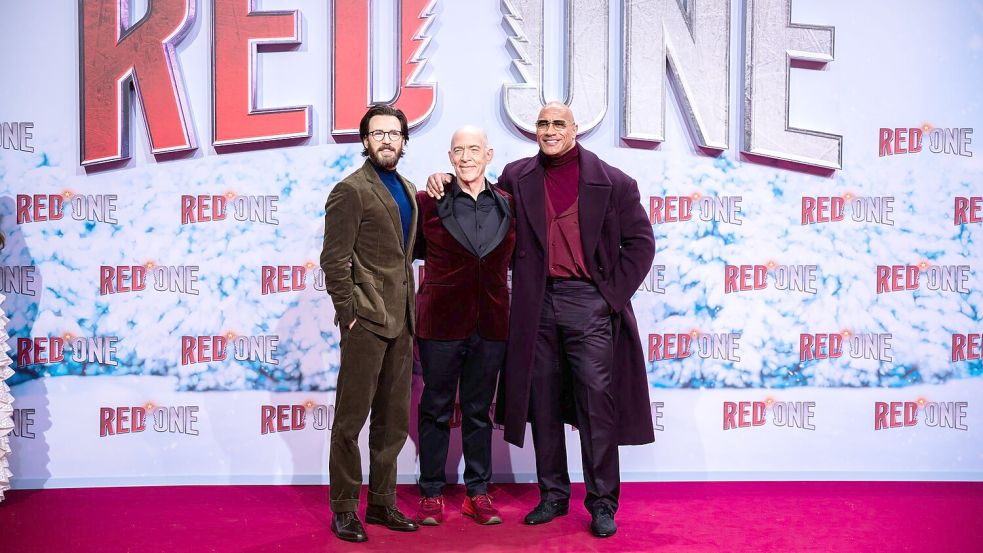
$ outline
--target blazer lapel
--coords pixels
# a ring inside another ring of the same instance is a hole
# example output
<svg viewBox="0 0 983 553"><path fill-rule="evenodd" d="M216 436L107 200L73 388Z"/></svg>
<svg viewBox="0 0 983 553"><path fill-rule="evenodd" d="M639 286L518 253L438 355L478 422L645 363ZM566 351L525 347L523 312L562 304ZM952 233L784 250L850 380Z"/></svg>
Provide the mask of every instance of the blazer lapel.
<svg viewBox="0 0 983 553"><path fill-rule="evenodd" d="M398 206L396 204L394 199L369 161L367 160L363 166L363 174L370 184L372 192L378 197L389 213L400 247L404 247L402 236L402 229ZM412 234L415 228L415 200L413 203L414 215L413 224L410 228ZM409 247L408 251L413 251Z"/></svg>
<svg viewBox="0 0 983 553"><path fill-rule="evenodd" d="M502 215L500 225L487 248L485 255L493 251L504 239L511 227L512 217L511 210L508 201L491 184L486 181L486 185L492 192L498 207Z"/></svg>
<svg viewBox="0 0 983 553"><path fill-rule="evenodd" d="M470 242L462 228L453 213L453 206L454 198L453 193L447 193L436 204L438 214L445 229L452 237L466 249L474 255L478 255L476 246ZM455 190L456 184L456 179L453 179L449 190Z"/></svg>
<svg viewBox="0 0 983 553"><path fill-rule="evenodd" d="M418 207L416 199L416 188L397 172L397 177L402 184L411 208L411 219L406 244L406 248L404 252L407 256L411 263L416 237L418 213ZM396 220L398 233L402 236L402 229L398 224L399 220L397 216Z"/></svg>
<svg viewBox="0 0 983 553"><path fill-rule="evenodd" d="M519 177L514 190L514 195L520 198L525 210L527 218L541 247L546 251L545 179L545 172L541 164L535 159L531 159L532 168L527 172Z"/></svg>

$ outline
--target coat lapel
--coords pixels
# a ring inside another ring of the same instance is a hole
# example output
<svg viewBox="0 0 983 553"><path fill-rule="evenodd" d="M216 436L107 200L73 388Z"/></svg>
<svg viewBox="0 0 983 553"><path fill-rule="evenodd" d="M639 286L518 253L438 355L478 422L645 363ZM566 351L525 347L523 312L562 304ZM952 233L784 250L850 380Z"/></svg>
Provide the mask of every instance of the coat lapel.
<svg viewBox="0 0 983 553"><path fill-rule="evenodd" d="M514 190L515 196L519 197L524 207L527 218L541 247L546 251L545 179L545 171L536 158L532 158L531 163L532 167L519 177Z"/></svg>
<svg viewBox="0 0 983 553"><path fill-rule="evenodd" d="M598 165L591 157L597 158L593 154L581 148L580 161L579 203L578 205L582 247L586 259L592 259L598 243L611 192L611 185L608 179L594 170Z"/></svg>
<svg viewBox="0 0 983 553"><path fill-rule="evenodd" d="M504 239L510 230L512 219L511 209L508 202L502 194L494 187L486 181L486 185L492 190L493 196L499 209L502 214L500 225L487 248L486 255L494 250Z"/></svg>

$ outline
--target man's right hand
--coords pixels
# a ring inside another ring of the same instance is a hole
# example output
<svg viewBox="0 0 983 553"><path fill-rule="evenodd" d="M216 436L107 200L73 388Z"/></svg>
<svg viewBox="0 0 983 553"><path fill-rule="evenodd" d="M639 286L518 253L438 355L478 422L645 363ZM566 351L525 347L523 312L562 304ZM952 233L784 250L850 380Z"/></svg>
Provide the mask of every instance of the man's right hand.
<svg viewBox="0 0 983 553"><path fill-rule="evenodd" d="M442 198L444 194L445 186L451 182L451 177L446 173L435 173L430 175L427 181L427 193L430 197L438 200Z"/></svg>

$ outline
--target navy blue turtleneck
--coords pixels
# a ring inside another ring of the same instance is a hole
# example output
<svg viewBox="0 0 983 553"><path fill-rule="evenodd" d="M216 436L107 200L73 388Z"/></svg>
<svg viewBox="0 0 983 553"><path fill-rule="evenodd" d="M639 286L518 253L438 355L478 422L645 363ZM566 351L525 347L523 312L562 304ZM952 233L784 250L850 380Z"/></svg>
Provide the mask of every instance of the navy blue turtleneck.
<svg viewBox="0 0 983 553"><path fill-rule="evenodd" d="M403 235L403 242L404 250L407 244L410 226L412 218L412 208L411 201L397 175L396 171L389 171L372 164L377 173L389 192L392 196L398 208L399 212Z"/></svg>

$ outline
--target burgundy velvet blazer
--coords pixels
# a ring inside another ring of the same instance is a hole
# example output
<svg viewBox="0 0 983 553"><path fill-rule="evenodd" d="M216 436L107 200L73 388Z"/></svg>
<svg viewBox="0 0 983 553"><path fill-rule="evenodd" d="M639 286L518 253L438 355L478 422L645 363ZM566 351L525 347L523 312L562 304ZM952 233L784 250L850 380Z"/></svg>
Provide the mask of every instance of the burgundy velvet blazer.
<svg viewBox="0 0 983 553"><path fill-rule="evenodd" d="M476 329L481 337L488 340L505 341L508 336L510 298L507 282L507 274L515 244L515 222L511 195L486 181L505 217L495 235L490 251L481 257L473 253L466 236L451 211L452 197L449 193L440 200L435 200L422 191L417 194L419 211L416 248L413 256L425 260L425 270L417 295L416 338L439 340L459 340L467 338Z"/></svg>

